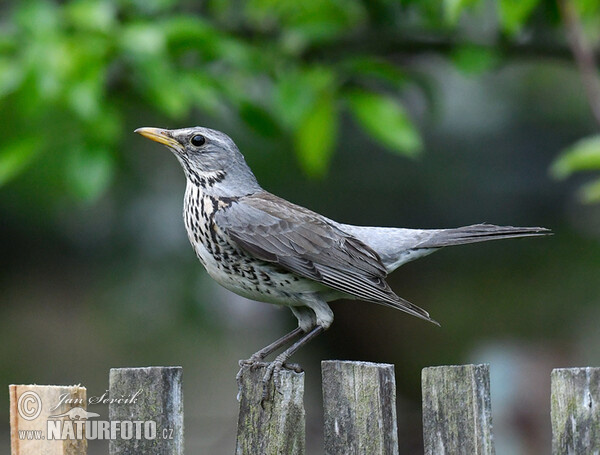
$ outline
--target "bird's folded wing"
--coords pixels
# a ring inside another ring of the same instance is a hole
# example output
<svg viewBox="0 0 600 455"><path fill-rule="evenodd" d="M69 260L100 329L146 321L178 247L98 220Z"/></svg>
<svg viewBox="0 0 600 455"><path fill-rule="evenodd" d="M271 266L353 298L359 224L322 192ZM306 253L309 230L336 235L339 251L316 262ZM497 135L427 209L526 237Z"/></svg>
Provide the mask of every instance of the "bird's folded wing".
<svg viewBox="0 0 600 455"><path fill-rule="evenodd" d="M265 192L241 198L216 212L214 221L239 247L259 259L279 264L282 268L363 300L391 306L426 320L431 320L427 312L396 295L385 281L386 270L377 253L364 243L341 230L326 218L316 213Z"/></svg>

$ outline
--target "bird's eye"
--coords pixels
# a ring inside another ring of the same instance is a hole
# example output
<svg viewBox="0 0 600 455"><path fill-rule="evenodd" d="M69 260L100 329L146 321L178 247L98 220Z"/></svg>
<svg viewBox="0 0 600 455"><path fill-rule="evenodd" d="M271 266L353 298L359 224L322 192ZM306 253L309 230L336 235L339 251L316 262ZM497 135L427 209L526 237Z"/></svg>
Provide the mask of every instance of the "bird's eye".
<svg viewBox="0 0 600 455"><path fill-rule="evenodd" d="M190 141L192 145L198 147L204 145L206 141L205 137L202 135L194 135L191 139Z"/></svg>

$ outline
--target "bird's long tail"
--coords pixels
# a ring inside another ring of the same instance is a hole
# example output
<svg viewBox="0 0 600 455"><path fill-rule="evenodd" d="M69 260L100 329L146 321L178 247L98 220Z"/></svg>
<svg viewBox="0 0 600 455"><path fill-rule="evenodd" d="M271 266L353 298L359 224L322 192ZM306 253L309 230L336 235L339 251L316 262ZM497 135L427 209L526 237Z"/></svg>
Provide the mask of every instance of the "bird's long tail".
<svg viewBox="0 0 600 455"><path fill-rule="evenodd" d="M491 240L547 235L551 233L549 229L538 227L523 227L499 226L488 224L478 224L450 229L428 229L424 230L399 228L367 227L348 225L341 225L342 229L358 238L375 250L379 255L388 273L406 263L427 255L443 247L480 242Z"/></svg>
<svg viewBox="0 0 600 455"><path fill-rule="evenodd" d="M415 229L340 225L341 229L362 241L377 252L388 273L408 262L427 255L443 247L480 242L491 240L547 235L552 233L549 229L538 227L523 227L501 226L486 224L477 224L458 228L421 230ZM418 317L437 324L426 311L398 297L398 302L378 302L398 309Z"/></svg>
<svg viewBox="0 0 600 455"><path fill-rule="evenodd" d="M549 229L538 227L525 227L499 226L488 224L477 224L457 228L436 230L433 236L416 245L417 248L439 248L449 246L473 243L492 240L546 235L552 233Z"/></svg>

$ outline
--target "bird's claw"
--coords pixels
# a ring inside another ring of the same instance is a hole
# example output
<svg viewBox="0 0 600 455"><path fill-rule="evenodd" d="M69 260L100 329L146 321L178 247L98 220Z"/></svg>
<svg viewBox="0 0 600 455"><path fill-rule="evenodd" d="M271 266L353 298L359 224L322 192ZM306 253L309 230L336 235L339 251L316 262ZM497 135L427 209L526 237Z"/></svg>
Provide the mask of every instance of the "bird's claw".
<svg viewBox="0 0 600 455"><path fill-rule="evenodd" d="M241 390L242 384L242 376L245 366L252 370L260 368L266 367L265 373L262 379L262 384L263 390L261 398L261 405L264 409L264 404L268 398L269 384L272 380L274 384L275 391L279 393L280 381L280 373L283 368L302 374L303 370L299 364L293 363L284 363L283 359L276 359L272 362L264 362L263 357L254 355L247 359L239 360L240 369L236 376L236 381L238 385L238 389Z"/></svg>
<svg viewBox="0 0 600 455"><path fill-rule="evenodd" d="M268 362L264 362L262 358L254 355L247 359L243 359L238 362L240 369L236 376L236 381L238 385L238 389L242 388L241 387L241 380L244 367L248 367L252 370L262 367L268 366L269 364Z"/></svg>
<svg viewBox="0 0 600 455"><path fill-rule="evenodd" d="M262 382L263 390L261 400L261 406L264 410L264 404L268 397L269 388L269 384L272 380L274 386L274 390L278 392L279 386L279 376L280 371L283 366L283 362L276 360L267 365L266 371L263 377Z"/></svg>
<svg viewBox="0 0 600 455"><path fill-rule="evenodd" d="M251 357L251 358L243 360L239 360L238 364L242 370L245 366L251 367L249 368L254 369L261 367L263 367L269 364L269 362L264 362L262 358L256 358L256 359Z"/></svg>
<svg viewBox="0 0 600 455"><path fill-rule="evenodd" d="M283 368L293 371L297 373L301 373L304 371L302 367L299 364L295 363L284 363L283 366Z"/></svg>
<svg viewBox="0 0 600 455"><path fill-rule="evenodd" d="M280 378L281 369L287 369L299 373L303 372L303 370L299 364L288 364L281 360L276 359L268 365L262 380L263 389L261 401L261 405L264 410L264 404L268 397L269 391L269 382L273 382L275 392L280 393L279 389L281 385Z"/></svg>
<svg viewBox="0 0 600 455"><path fill-rule="evenodd" d="M243 359L238 362L240 366L240 368L247 366L258 368L260 366L264 366L265 364L264 360L266 359L262 356L257 354L252 354L249 359Z"/></svg>

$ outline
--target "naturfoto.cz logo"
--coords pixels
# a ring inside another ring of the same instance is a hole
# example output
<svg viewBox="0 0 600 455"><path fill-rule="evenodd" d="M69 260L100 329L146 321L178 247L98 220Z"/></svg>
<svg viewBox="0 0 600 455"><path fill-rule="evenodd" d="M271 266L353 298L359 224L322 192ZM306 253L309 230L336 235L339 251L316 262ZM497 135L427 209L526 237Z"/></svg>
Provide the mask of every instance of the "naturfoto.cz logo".
<svg viewBox="0 0 600 455"><path fill-rule="evenodd" d="M158 438L163 439L174 439L173 429L165 428L159 430L155 421L129 420L118 421L98 420L90 420L90 418L99 417L98 413L90 412L80 406L76 406L63 413L51 415L47 417L45 430L19 430L19 439L24 440L79 440L84 439L91 440L142 439L153 440ZM33 391L26 391L21 394L17 403L17 409L20 417L28 421L33 421L41 415L43 403L39 395ZM141 393L141 389L130 397L111 400L106 393L100 397L91 397L87 402L104 403L118 403L122 404L133 403ZM70 399L67 393L59 397L59 403L50 408L50 411L55 411L62 405L84 404L82 399Z"/></svg>

